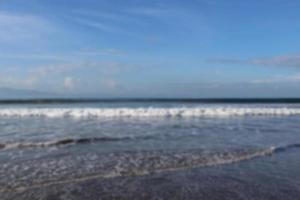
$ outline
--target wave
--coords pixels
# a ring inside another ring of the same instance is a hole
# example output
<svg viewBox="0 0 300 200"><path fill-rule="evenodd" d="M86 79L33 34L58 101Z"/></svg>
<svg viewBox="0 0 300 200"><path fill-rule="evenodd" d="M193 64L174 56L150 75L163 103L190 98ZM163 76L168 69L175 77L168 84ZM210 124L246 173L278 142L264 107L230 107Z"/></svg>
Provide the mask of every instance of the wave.
<svg viewBox="0 0 300 200"><path fill-rule="evenodd" d="M60 146L82 144L88 144L106 142L124 141L129 140L139 140L143 139L143 140L152 138L150 137L152 136L142 136L138 137L101 137L81 138L65 138L60 140L41 142L24 142L4 143L0 143L0 150L24 149L35 148L42 148Z"/></svg>
<svg viewBox="0 0 300 200"><path fill-rule="evenodd" d="M102 118L129 117L197 117L203 117L207 116L212 117L245 116L253 116L260 115L277 116L300 115L300 108L267 108L251 107L247 108L223 107L192 107L170 108L154 108L150 107L148 108L10 108L0 109L0 117L37 117L60 118L66 117L77 118Z"/></svg>
<svg viewBox="0 0 300 200"><path fill-rule="evenodd" d="M296 148L300 148L300 143L294 143L296 144L291 144L284 146L278 147L277 146L274 150L275 153L282 152L292 149Z"/></svg>
<svg viewBox="0 0 300 200"><path fill-rule="evenodd" d="M162 172L171 171L186 170L194 168L229 164L267 156L294 148L300 148L300 144L293 144L280 147L273 147L258 149L238 149L221 152L214 152L198 149L182 151L152 151L124 152L104 154L97 154L93 153L82 155L71 155L60 158L48 158L37 160L31 160L17 164L8 164L0 166L0 187L2 191L31 189L34 188L43 187L55 184L61 184L72 183L85 180L97 178L110 178L126 176L138 176ZM8 176L5 174L13 174L13 176Z"/></svg>

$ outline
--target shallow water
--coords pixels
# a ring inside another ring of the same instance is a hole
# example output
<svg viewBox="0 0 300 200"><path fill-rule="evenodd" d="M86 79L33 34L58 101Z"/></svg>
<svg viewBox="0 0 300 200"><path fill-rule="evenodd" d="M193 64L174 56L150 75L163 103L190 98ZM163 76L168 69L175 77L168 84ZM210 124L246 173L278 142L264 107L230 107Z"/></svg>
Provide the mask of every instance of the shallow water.
<svg viewBox="0 0 300 200"><path fill-rule="evenodd" d="M117 199L134 199L158 197L171 198L170 194L178 186L182 191L176 191L177 199L198 199L207 195L207 199L219 199L223 195L229 199L282 199L283 191L291 190L291 196L285 195L285 199L300 196L300 153L300 104L248 104L158 103L116 102L118 103L68 104L60 104L0 105L0 191L4 199L50 199L67 198L63 195L70 195L74 198L90 195L90 199L98 199L94 195L109 199L115 194ZM93 184L94 191L85 187L86 183ZM254 198L255 191L263 193ZM84 192L69 194L73 190ZM132 193L121 194L126 189ZM145 197L139 196L140 193L145 193ZM161 192L157 186L161 184ZM235 187L239 188L236 192Z"/></svg>

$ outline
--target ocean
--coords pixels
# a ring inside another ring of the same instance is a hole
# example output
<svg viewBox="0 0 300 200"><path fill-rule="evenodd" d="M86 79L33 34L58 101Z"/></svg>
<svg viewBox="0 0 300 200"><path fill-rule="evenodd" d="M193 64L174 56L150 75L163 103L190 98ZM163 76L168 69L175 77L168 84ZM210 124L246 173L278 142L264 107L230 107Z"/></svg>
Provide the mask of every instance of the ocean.
<svg viewBox="0 0 300 200"><path fill-rule="evenodd" d="M217 99L197 100L174 99L108 100L36 100L0 101L0 199L20 199L24 200L43 199L179 199L281 199L290 200L300 199L300 101L284 99L278 100Z"/></svg>

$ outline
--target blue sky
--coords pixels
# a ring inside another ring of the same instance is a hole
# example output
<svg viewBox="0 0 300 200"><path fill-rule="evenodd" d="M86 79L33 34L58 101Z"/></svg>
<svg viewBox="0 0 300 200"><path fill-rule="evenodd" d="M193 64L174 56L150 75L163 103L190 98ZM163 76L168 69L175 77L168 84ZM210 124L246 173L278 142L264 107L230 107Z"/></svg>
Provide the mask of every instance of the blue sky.
<svg viewBox="0 0 300 200"><path fill-rule="evenodd" d="M300 30L300 0L261 0L257 1L217 0L44 0L0 0L0 87L45 91L56 94L104 97L300 97L300 44L299 40Z"/></svg>

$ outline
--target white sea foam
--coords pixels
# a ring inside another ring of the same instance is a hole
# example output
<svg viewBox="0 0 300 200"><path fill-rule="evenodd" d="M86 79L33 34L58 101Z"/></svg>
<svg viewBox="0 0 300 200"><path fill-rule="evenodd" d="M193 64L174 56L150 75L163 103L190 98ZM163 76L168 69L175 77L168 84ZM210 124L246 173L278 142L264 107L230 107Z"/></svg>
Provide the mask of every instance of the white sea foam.
<svg viewBox="0 0 300 200"><path fill-rule="evenodd" d="M181 152L171 151L150 151L128 152L122 152L106 154L101 154L71 155L60 158L49 158L33 161L32 160L18 163L10 163L0 167L0 192L11 192L14 190L22 190L26 188L36 188L48 186L54 184L63 184L95 178L110 178L128 176L137 176L169 171L185 170L200 167L221 165L233 163L270 155L276 152L275 146L263 149L242 149L220 152L207 152L199 149L189 150ZM6 175L11 173L11 177Z"/></svg>
<svg viewBox="0 0 300 200"><path fill-rule="evenodd" d="M43 187L55 184L63 184L97 178L110 178L126 176L135 176L146 175L150 173L156 173L170 171L184 170L201 167L214 166L234 163L248 160L266 156L296 148L300 148L300 144L296 143L278 147L272 146L259 149L235 149L220 151L208 151L201 149L195 149L183 151L142 151L120 152L105 154L98 154L92 153L79 155L73 154L55 158L51 157L37 160L28 160L23 162L7 163L0 166L0 192L9 192Z"/></svg>
<svg viewBox="0 0 300 200"><path fill-rule="evenodd" d="M56 118L69 117L73 118L102 117L107 117L111 118L116 117L203 117L207 116L214 117L245 116L262 115L278 116L300 115L300 108L273 108L251 107L191 107L169 108L154 108L148 107L150 108L8 108L0 109L0 117L43 117Z"/></svg>

